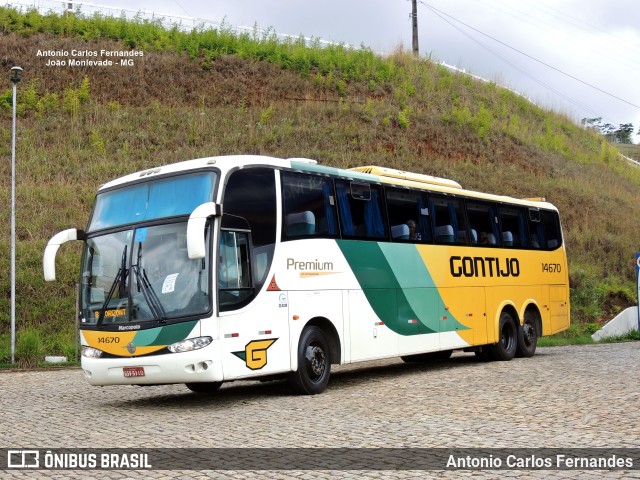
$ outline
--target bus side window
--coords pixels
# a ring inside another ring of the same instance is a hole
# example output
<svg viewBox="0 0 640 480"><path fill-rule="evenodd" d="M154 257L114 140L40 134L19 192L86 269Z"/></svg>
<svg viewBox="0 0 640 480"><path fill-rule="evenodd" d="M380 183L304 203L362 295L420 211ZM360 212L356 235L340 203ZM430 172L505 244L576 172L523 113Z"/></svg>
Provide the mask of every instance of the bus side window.
<svg viewBox="0 0 640 480"><path fill-rule="evenodd" d="M541 210L541 221L546 241L546 248L551 249L558 248L562 243L558 214L555 211Z"/></svg>
<svg viewBox="0 0 640 480"><path fill-rule="evenodd" d="M302 238L310 236L335 237L338 233L335 206L335 199L332 180L327 177L291 172L281 172L283 196L283 217L282 236L283 240Z"/></svg>
<svg viewBox="0 0 640 480"><path fill-rule="evenodd" d="M464 205L461 199L451 197L442 195L430 195L430 202L431 218L435 241L437 243L467 244L467 229L464 212Z"/></svg>
<svg viewBox="0 0 640 480"><path fill-rule="evenodd" d="M230 176L226 185L223 200L223 211L227 214L241 218L248 222L251 233L252 247L256 256L257 268L253 268L254 281L253 285L258 292L264 283L272 261L276 236L276 212L277 208L275 178L275 174L273 168L255 168L251 167L235 171Z"/></svg>
<svg viewBox="0 0 640 480"><path fill-rule="evenodd" d="M530 238L529 236L525 214L525 212L522 208L514 207L505 207L501 206L499 209L500 225L505 247L525 248L529 247Z"/></svg>
<svg viewBox="0 0 640 480"><path fill-rule="evenodd" d="M554 249L559 247L562 243L559 220L557 212L548 210L542 210L535 208L530 208L529 211L531 242L532 247L538 249Z"/></svg>
<svg viewBox="0 0 640 480"><path fill-rule="evenodd" d="M467 215L469 224L471 244L482 246L498 246L500 237L497 221L496 208L494 205L482 202L467 201Z"/></svg>
<svg viewBox="0 0 640 480"><path fill-rule="evenodd" d="M380 187L363 183L338 180L336 184L336 189L342 236L347 238L351 237L371 239L388 239L385 218L382 214L382 199Z"/></svg>
<svg viewBox="0 0 640 480"><path fill-rule="evenodd" d="M424 243L432 241L432 236L429 215L429 211L426 194L422 192L412 191L407 189L385 188L387 209L391 233L391 240L395 242L399 241L403 241Z"/></svg>
<svg viewBox="0 0 640 480"><path fill-rule="evenodd" d="M252 296L254 292L252 287L249 248L249 238L248 233L221 230L220 239L218 277L218 289L220 310L224 311L243 306Z"/></svg>
<svg viewBox="0 0 640 480"><path fill-rule="evenodd" d="M545 248L546 244L543 226L541 222L541 214L539 209L535 208L529 208L528 212L529 214L529 221L530 243L531 248L538 249Z"/></svg>

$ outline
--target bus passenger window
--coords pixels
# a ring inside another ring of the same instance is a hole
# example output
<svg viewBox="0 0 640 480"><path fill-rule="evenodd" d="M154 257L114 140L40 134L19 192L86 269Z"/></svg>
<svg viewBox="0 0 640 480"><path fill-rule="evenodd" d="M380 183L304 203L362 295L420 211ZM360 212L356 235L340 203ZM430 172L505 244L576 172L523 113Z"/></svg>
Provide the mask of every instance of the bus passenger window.
<svg viewBox="0 0 640 480"><path fill-rule="evenodd" d="M554 211L529 208L529 224L531 239L531 244L532 248L541 249L553 249L557 248L562 244L562 240L558 214Z"/></svg>
<svg viewBox="0 0 640 480"><path fill-rule="evenodd" d="M283 240L295 239L313 236L328 237L336 237L338 233L337 219L335 209L335 199L332 180L327 177L291 172L282 172L283 214L282 236Z"/></svg>
<svg viewBox="0 0 640 480"><path fill-rule="evenodd" d="M467 201L467 215L469 224L471 243L472 245L487 246L496 246L500 244L499 240L501 237L504 242L504 235L502 238L499 234L497 212L497 208L493 205L488 203L471 201Z"/></svg>
<svg viewBox="0 0 640 480"><path fill-rule="evenodd" d="M395 242L430 243L432 240L432 236L427 199L426 193L407 189L393 188L385 188L387 210L389 222L391 226L391 240Z"/></svg>
<svg viewBox="0 0 640 480"><path fill-rule="evenodd" d="M546 244L543 226L541 222L541 214L539 209L535 208L529 208L529 221L530 243L531 248L538 249L545 248Z"/></svg>
<svg viewBox="0 0 640 480"><path fill-rule="evenodd" d="M388 239L387 228L382 214L381 195L381 190L378 186L361 183L338 180L336 184L336 189L342 236L347 238L351 237L367 239Z"/></svg>
<svg viewBox="0 0 640 480"><path fill-rule="evenodd" d="M562 242L559 223L559 219L557 213L552 211L544 210L541 213L541 221L546 241L546 248L550 249L554 249L560 246Z"/></svg>
<svg viewBox="0 0 640 480"><path fill-rule="evenodd" d="M504 207L500 206L499 215L503 241L505 247L525 248L529 247L529 243L530 239L526 221L525 212L524 208L512 207Z"/></svg>
<svg viewBox="0 0 640 480"><path fill-rule="evenodd" d="M430 195L431 219L436 243L440 243L467 244L467 228L462 200L444 195Z"/></svg>

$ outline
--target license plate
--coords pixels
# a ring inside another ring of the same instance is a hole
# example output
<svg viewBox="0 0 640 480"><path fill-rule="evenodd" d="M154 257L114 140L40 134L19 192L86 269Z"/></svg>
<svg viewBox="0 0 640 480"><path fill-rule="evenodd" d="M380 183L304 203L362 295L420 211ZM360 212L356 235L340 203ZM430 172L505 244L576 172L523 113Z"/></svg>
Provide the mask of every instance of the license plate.
<svg viewBox="0 0 640 480"><path fill-rule="evenodd" d="M124 367L123 370L124 377L130 378L131 377L143 377L145 376L144 367Z"/></svg>

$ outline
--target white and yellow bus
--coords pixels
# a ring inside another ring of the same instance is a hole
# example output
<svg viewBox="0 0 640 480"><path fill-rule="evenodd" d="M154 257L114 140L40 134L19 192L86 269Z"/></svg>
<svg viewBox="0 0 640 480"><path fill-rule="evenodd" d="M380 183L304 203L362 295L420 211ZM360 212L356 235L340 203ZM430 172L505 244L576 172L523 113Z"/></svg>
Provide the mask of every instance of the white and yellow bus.
<svg viewBox="0 0 640 480"><path fill-rule="evenodd" d="M87 228L65 230L52 237L45 249L43 263L45 280L55 280L55 259L59 246L70 239L84 241L79 298L82 369L90 385L134 384L139 385L184 383L194 392L211 392L227 381L286 376L294 391L305 394L321 393L328 384L331 365L398 356L409 362L448 357L454 349L474 352L483 359L506 360L534 355L538 337L556 333L569 327L569 294L566 256L557 208L541 199L518 199L463 190L455 181L379 167L366 167L344 170L320 165L309 159L282 159L246 155L198 159L147 170L117 179L100 187Z"/></svg>

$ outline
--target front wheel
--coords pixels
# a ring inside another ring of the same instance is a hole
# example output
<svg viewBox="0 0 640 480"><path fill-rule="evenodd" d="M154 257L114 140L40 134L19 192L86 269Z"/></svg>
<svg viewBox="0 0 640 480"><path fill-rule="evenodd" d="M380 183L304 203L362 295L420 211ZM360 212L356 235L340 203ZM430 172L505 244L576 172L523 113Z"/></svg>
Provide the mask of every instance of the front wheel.
<svg viewBox="0 0 640 480"><path fill-rule="evenodd" d="M517 357L530 357L534 355L537 346L538 332L536 325L536 315L530 311L524 313L524 321L522 326L518 330Z"/></svg>
<svg viewBox="0 0 640 480"><path fill-rule="evenodd" d="M511 314L507 311L503 311L500 316L499 329L499 339L497 343L489 346L488 350L492 359L502 361L509 361L514 357L517 349L518 338L516 324Z"/></svg>
<svg viewBox="0 0 640 480"><path fill-rule="evenodd" d="M318 394L324 391L328 384L330 373L331 362L328 342L324 333L319 327L308 327L303 331L298 348L298 370L290 373L287 380L290 386L295 393L309 395Z"/></svg>

